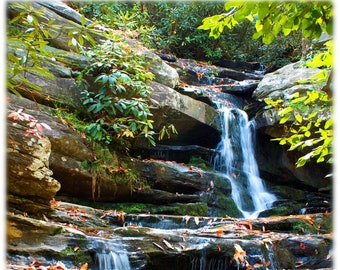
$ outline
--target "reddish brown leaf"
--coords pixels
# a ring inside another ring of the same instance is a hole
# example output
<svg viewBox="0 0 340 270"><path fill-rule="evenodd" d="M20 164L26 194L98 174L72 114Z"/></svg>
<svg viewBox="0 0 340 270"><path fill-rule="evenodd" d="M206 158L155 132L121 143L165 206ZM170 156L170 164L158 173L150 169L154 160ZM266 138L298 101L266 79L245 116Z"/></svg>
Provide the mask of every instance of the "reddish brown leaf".
<svg viewBox="0 0 340 270"><path fill-rule="evenodd" d="M304 250L306 247L304 243L300 242L300 245L299 245L302 250Z"/></svg>

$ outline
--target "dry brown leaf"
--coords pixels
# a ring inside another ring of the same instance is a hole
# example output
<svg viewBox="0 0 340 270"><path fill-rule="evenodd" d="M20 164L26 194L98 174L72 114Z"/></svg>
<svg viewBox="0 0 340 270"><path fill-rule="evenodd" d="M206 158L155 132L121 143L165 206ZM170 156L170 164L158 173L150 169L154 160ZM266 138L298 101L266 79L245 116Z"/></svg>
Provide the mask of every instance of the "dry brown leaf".
<svg viewBox="0 0 340 270"><path fill-rule="evenodd" d="M224 233L224 231L222 230L217 230L216 232L216 236L222 236Z"/></svg>
<svg viewBox="0 0 340 270"><path fill-rule="evenodd" d="M88 263L86 263L84 264L79 267L79 270L87 270L88 268Z"/></svg>
<svg viewBox="0 0 340 270"><path fill-rule="evenodd" d="M199 225L199 217L194 217L195 224L198 225Z"/></svg>
<svg viewBox="0 0 340 270"><path fill-rule="evenodd" d="M79 250L79 246L75 246L74 248L74 252L78 251Z"/></svg>
<svg viewBox="0 0 340 270"><path fill-rule="evenodd" d="M163 238L163 243L170 249L175 250L173 246L167 241L164 239Z"/></svg>
<svg viewBox="0 0 340 270"><path fill-rule="evenodd" d="M163 252L164 250L164 248L160 245L154 242L152 242L153 244L154 245L158 248L162 250Z"/></svg>
<svg viewBox="0 0 340 270"><path fill-rule="evenodd" d="M246 254L246 253L242 248L240 245L236 244L234 246L235 250L234 251L234 256L233 256L235 261L238 261L240 263L246 262L245 258Z"/></svg>

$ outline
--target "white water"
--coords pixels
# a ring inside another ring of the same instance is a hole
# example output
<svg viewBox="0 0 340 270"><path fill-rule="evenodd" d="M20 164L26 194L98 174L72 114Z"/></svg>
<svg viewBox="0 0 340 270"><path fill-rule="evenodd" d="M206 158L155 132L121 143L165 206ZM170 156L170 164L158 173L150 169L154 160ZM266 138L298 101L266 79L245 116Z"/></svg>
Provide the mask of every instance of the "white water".
<svg viewBox="0 0 340 270"><path fill-rule="evenodd" d="M252 142L252 122L249 122L247 114L243 111L239 109L220 106L219 109L221 115L222 135L221 141L217 147L218 154L215 158L215 168L225 173L231 184L232 190L231 196L244 217L257 217L260 212L270 208L272 204L276 199L274 195L267 192L262 180L259 176L258 166L254 154L254 148Z"/></svg>
<svg viewBox="0 0 340 270"><path fill-rule="evenodd" d="M106 241L99 239L94 238L92 243L93 247L96 251L95 258L94 257L95 265L95 270L130 270L132 269L130 265L128 254L127 250L126 250L121 242L117 241Z"/></svg>
<svg viewBox="0 0 340 270"><path fill-rule="evenodd" d="M98 270L127 270L131 269L129 261L129 259L126 252L117 252L110 251L106 252L100 253L96 253L95 262L96 262L96 266Z"/></svg>

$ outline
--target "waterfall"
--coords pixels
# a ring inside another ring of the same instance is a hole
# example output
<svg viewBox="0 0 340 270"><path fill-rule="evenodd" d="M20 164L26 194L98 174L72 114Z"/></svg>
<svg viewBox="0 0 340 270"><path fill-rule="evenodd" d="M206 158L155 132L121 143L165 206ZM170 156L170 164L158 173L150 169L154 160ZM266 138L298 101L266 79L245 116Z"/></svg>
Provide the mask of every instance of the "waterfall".
<svg viewBox="0 0 340 270"><path fill-rule="evenodd" d="M91 243L95 252L94 261L96 270L130 270L132 269L130 265L128 254L127 250L124 248L123 244L119 241L105 241L104 239L92 238Z"/></svg>
<svg viewBox="0 0 340 270"><path fill-rule="evenodd" d="M221 141L217 146L217 154L215 158L215 168L225 174L230 181L232 189L231 196L244 217L256 217L260 212L270 208L272 204L276 199L274 195L267 192L262 180L259 176L258 168L254 153L254 148L252 142L252 129L253 125L251 121L249 123L247 114L242 110L235 108L226 107L218 104L221 117L222 135Z"/></svg>

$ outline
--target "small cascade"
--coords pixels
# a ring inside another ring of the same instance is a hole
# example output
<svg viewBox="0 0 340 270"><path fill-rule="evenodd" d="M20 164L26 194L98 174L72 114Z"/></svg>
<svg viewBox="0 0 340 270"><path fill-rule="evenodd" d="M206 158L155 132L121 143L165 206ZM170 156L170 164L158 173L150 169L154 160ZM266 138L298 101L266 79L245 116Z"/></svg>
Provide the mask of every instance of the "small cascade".
<svg viewBox="0 0 340 270"><path fill-rule="evenodd" d="M203 253L202 256L192 258L190 262L190 270L220 270L229 269L230 267L230 258L226 257L215 257L207 258Z"/></svg>
<svg viewBox="0 0 340 270"><path fill-rule="evenodd" d="M128 254L127 250L124 248L123 244L119 241L105 241L102 239L97 239L93 238L91 242L95 251L94 261L95 265L95 270L130 270L132 269L130 265Z"/></svg>
<svg viewBox="0 0 340 270"><path fill-rule="evenodd" d="M232 197L244 217L256 217L260 212L270 208L272 204L276 199L274 195L267 192L262 180L259 176L258 166L254 154L254 148L252 142L252 121L249 122L247 114L243 111L239 109L218 105L221 116L222 138L217 147L217 154L215 158L215 169L225 173L231 183L232 189Z"/></svg>
<svg viewBox="0 0 340 270"><path fill-rule="evenodd" d="M131 269L128 257L126 252L115 252L108 250L107 250L100 253L96 253L95 258L96 269L99 270L127 270Z"/></svg>

